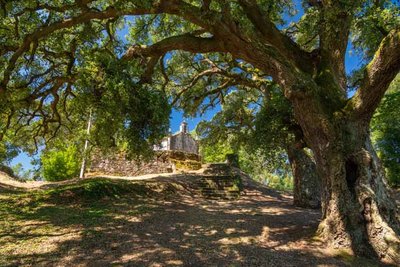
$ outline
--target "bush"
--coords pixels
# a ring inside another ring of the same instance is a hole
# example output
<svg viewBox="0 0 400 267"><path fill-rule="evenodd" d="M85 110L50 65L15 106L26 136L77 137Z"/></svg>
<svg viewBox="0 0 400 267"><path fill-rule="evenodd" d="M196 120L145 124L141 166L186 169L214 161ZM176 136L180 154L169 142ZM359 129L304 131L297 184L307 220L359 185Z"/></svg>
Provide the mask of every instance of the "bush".
<svg viewBox="0 0 400 267"><path fill-rule="evenodd" d="M70 146L64 150L52 150L44 152L41 157L43 178L47 181L60 181L75 178L79 173L79 162L77 150L76 146Z"/></svg>
<svg viewBox="0 0 400 267"><path fill-rule="evenodd" d="M14 172L12 168L8 166L0 164L0 172L3 172L9 176L14 178L15 176Z"/></svg>

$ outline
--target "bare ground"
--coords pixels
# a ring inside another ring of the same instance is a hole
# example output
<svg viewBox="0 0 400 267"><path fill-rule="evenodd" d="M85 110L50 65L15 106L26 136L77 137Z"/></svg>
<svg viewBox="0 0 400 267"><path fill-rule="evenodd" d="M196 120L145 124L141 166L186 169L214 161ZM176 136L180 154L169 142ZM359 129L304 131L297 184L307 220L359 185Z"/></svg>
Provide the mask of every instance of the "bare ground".
<svg viewBox="0 0 400 267"><path fill-rule="evenodd" d="M17 200L17 208L0 209L0 218L5 218L0 224L0 266L379 266L377 262L353 257L347 251L339 251L327 248L313 237L320 218L320 211L293 207L291 196L279 193L249 180L245 180L245 189L239 200L210 200L183 193L165 198L156 197L145 199L124 198L118 199L103 199L83 205L79 203L59 203L45 202L40 205L26 207L24 200ZM182 180L182 176L156 177L157 183L168 183ZM0 193L0 201L7 201L14 193Z"/></svg>

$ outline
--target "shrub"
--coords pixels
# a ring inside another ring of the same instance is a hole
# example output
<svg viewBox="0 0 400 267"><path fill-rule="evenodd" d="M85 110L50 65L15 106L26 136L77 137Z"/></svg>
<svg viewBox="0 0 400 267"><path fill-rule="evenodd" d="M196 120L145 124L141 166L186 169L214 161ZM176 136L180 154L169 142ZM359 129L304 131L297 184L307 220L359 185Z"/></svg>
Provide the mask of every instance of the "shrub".
<svg viewBox="0 0 400 267"><path fill-rule="evenodd" d="M14 172L12 168L8 166L0 164L0 172L4 172L6 174L11 177L15 177L15 176Z"/></svg>
<svg viewBox="0 0 400 267"><path fill-rule="evenodd" d="M64 180L71 179L77 176L79 172L79 162L77 150L76 146L70 146L63 150L52 150L44 152L41 157L43 178L47 181L60 181Z"/></svg>
<svg viewBox="0 0 400 267"><path fill-rule="evenodd" d="M293 189L293 178L290 176L284 176L286 177L279 176L275 174L268 174L266 178L266 182L269 187L279 190L288 191L292 191Z"/></svg>

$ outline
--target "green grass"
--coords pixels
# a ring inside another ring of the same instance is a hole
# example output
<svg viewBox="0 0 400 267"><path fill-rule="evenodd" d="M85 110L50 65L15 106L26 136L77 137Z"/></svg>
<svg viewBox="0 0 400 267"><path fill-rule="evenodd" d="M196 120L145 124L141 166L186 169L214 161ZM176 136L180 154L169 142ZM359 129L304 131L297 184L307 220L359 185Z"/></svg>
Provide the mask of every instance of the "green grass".
<svg viewBox="0 0 400 267"><path fill-rule="evenodd" d="M174 194L174 188L163 187L155 183L135 183L127 181L96 178L97 179L88 179L77 183L44 190L26 191L19 191L7 190L0 192L0 266L10 266L28 265L36 262L41 259L48 262L52 260L57 261L57 255L62 255L68 248L51 249L55 242L51 243L50 248L46 248L46 242L51 239L56 239L61 243L70 238L82 240L80 245L85 246L85 241L100 237L104 232L99 230L108 225L120 225L130 218L149 215L158 210L152 199L168 196ZM48 249L52 250L49 254Z"/></svg>

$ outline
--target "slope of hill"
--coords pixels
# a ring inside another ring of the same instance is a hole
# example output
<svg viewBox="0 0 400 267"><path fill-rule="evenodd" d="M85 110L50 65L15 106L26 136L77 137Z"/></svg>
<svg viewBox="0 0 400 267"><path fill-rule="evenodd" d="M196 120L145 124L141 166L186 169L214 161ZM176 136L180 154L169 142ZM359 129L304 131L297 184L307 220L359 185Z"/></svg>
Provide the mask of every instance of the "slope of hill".
<svg viewBox="0 0 400 267"><path fill-rule="evenodd" d="M21 187L15 191L16 184L11 185L0 182L3 188L8 187L0 195L0 266L219 266L376 266L376 262L352 257L347 251L335 251L324 248L319 241L313 238L320 216L318 211L292 207L292 197L269 189L251 180L244 174L236 170L243 180L242 190L240 198L227 199L223 198L205 198L199 193L197 180L205 173L179 174L152 177L116 179L110 178L96 178L58 183L45 183Z"/></svg>

